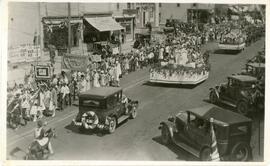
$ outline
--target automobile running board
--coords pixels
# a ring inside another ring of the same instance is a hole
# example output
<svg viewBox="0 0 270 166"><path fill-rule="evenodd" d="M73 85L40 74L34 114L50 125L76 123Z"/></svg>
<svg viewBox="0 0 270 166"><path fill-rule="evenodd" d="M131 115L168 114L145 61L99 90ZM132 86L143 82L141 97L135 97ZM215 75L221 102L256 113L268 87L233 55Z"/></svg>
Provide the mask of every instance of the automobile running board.
<svg viewBox="0 0 270 166"><path fill-rule="evenodd" d="M235 106L237 105L230 102L224 100L220 100L220 102L233 107L237 107Z"/></svg>
<svg viewBox="0 0 270 166"><path fill-rule="evenodd" d="M118 124L124 121L130 117L130 115L124 115L118 118Z"/></svg>
<svg viewBox="0 0 270 166"><path fill-rule="evenodd" d="M180 141L176 141L174 138L174 142L175 144L183 149L188 152L199 158L200 158L200 151L195 149L192 147L188 145L187 145L184 143Z"/></svg>

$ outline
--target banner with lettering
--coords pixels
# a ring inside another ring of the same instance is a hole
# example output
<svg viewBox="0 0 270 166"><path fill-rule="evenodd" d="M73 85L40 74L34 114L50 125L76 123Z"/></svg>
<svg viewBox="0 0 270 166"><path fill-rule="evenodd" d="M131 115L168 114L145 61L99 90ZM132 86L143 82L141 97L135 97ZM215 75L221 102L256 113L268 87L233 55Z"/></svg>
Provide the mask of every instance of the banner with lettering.
<svg viewBox="0 0 270 166"><path fill-rule="evenodd" d="M118 54L119 54L119 47L116 47L112 48L113 55Z"/></svg>
<svg viewBox="0 0 270 166"><path fill-rule="evenodd" d="M37 46L33 45L21 45L21 46L10 48L8 50L8 59L10 63L27 62L32 62L37 60L37 56L38 58L41 54L40 50L40 46L38 44Z"/></svg>
<svg viewBox="0 0 270 166"><path fill-rule="evenodd" d="M88 56L83 56L67 54L64 57L63 55L62 68L65 69L66 69L78 71L86 71L87 67L89 63Z"/></svg>
<svg viewBox="0 0 270 166"><path fill-rule="evenodd" d="M101 60L101 55L90 55L91 61L96 62L101 62L102 58Z"/></svg>

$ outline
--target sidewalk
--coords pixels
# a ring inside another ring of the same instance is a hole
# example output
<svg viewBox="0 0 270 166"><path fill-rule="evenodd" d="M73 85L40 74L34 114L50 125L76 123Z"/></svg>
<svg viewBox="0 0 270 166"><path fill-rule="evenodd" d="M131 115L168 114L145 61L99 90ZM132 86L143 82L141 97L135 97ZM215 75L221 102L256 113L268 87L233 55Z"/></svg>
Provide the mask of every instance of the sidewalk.
<svg viewBox="0 0 270 166"><path fill-rule="evenodd" d="M148 74L146 77L145 73L148 73L149 68L145 68L136 71L124 76L123 77L120 82L121 86L124 90L124 91L137 85L147 80ZM53 117L45 117L44 115L43 120L50 122L48 123L50 124L60 122L63 118L71 116L74 116L74 118L79 108L73 105L67 107L62 111L56 111L56 116L52 118ZM17 131L9 128L7 128L7 138L9 138L11 142L19 137L24 133L30 131L36 126L36 122L27 122L29 123L25 126L20 126ZM75 102L76 103L78 100L75 101Z"/></svg>

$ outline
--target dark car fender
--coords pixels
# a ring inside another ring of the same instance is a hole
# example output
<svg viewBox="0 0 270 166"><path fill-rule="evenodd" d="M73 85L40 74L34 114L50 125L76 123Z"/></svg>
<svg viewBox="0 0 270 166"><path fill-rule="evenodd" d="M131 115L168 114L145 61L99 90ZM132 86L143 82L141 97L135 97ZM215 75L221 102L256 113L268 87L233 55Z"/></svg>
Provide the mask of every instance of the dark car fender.
<svg viewBox="0 0 270 166"><path fill-rule="evenodd" d="M213 90L214 91L219 99L220 95L219 97L219 90L217 85L216 87L208 89L210 90L210 94Z"/></svg>
<svg viewBox="0 0 270 166"><path fill-rule="evenodd" d="M252 101L252 97L250 93L251 92L249 92L245 90L241 90L240 93L240 97L239 101L242 100L243 100L249 103L250 105Z"/></svg>

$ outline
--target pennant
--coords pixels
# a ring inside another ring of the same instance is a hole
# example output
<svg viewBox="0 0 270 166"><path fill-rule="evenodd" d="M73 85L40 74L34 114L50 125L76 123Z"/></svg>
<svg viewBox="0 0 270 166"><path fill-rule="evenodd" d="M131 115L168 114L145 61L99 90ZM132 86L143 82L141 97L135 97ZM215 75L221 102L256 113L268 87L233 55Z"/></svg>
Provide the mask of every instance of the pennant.
<svg viewBox="0 0 270 166"><path fill-rule="evenodd" d="M210 118L210 124L211 130L210 128L211 134L211 161L220 161L220 158L218 150L216 137L214 129L213 124L214 119L212 118Z"/></svg>

